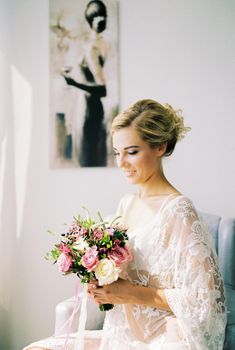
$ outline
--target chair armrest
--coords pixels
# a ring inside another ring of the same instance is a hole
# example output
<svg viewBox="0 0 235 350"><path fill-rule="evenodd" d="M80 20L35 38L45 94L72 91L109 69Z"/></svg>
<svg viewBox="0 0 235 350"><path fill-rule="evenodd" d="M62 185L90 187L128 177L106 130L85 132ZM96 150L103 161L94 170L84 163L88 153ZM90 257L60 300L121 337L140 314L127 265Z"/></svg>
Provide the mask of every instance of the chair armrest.
<svg viewBox="0 0 235 350"><path fill-rule="evenodd" d="M64 326L69 318L72 314L75 302L75 298L74 297L65 300L57 304L55 310L55 335L58 336L66 333L67 331L66 327L64 327ZM78 312L75 316L71 325L71 329L70 331L71 333L76 332L78 323L79 311Z"/></svg>
<svg viewBox="0 0 235 350"><path fill-rule="evenodd" d="M219 256L221 267L221 271L224 278L225 285L226 285L235 290L235 219L223 219L220 224L219 231Z"/></svg>
<svg viewBox="0 0 235 350"><path fill-rule="evenodd" d="M66 333L67 329L63 327L68 319L72 314L74 307L75 301L75 297L64 300L57 305L55 311L55 335L61 335ZM87 319L85 329L88 330L99 330L103 328L103 324L105 316L105 312L100 311L98 307L92 300L88 299L87 302ZM71 325L70 333L76 332L77 331L80 312L80 307L75 316Z"/></svg>

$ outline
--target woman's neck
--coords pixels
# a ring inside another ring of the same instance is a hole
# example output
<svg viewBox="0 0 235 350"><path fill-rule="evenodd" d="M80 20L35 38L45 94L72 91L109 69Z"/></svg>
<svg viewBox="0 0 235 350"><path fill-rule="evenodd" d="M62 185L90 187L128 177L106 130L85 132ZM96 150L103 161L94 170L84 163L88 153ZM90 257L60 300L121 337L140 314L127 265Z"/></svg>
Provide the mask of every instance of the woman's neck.
<svg viewBox="0 0 235 350"><path fill-rule="evenodd" d="M97 40L102 38L102 36L99 32L98 34L93 28L90 33L90 39L93 40Z"/></svg>
<svg viewBox="0 0 235 350"><path fill-rule="evenodd" d="M157 174L156 174L146 181L145 183L138 185L138 194L140 198L144 198L153 196L157 196L168 195L174 193L181 193L175 188L174 188L166 178L162 170Z"/></svg>

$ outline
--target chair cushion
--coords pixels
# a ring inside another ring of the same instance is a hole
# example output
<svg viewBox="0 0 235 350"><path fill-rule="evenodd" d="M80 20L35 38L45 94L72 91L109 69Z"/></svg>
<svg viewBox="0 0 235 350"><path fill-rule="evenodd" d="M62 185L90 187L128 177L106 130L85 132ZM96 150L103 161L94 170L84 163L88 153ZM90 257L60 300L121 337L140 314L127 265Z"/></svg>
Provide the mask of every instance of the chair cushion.
<svg viewBox="0 0 235 350"><path fill-rule="evenodd" d="M200 220L201 218L203 222L205 222L213 238L215 245L216 251L218 254L218 238L219 226L221 219L220 217L215 215L202 212L199 212Z"/></svg>
<svg viewBox="0 0 235 350"><path fill-rule="evenodd" d="M227 325L226 329L226 333L224 347L223 349L226 350L234 350L235 346L235 325Z"/></svg>
<svg viewBox="0 0 235 350"><path fill-rule="evenodd" d="M228 315L228 325L234 325L235 328L235 290L227 286L226 285L226 297L227 301Z"/></svg>
<svg viewBox="0 0 235 350"><path fill-rule="evenodd" d="M223 219L220 224L219 231L219 239L218 241L219 245L218 253L220 261L221 269L222 274L224 278L225 284L226 285L235 290L235 219Z"/></svg>

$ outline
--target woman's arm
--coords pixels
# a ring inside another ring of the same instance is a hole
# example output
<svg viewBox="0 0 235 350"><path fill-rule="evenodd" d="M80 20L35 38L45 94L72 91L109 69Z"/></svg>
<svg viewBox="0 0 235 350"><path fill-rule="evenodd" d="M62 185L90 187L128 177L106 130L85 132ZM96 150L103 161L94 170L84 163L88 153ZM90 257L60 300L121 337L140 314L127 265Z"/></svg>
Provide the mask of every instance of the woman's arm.
<svg viewBox="0 0 235 350"><path fill-rule="evenodd" d="M99 96L100 97L105 97L106 95L106 86L104 85L89 85L80 83L76 81L70 77L63 75L68 85L70 85L78 88L82 90L91 93L89 94L94 94Z"/></svg>
<svg viewBox="0 0 235 350"><path fill-rule="evenodd" d="M95 301L98 305L108 303L115 304L132 304L143 305L162 309L167 310L171 310L167 302L164 291L163 289L159 289L137 285L133 284L126 280L119 279L119 280L111 284L99 287L94 284L88 284L88 293L92 299L93 297Z"/></svg>
<svg viewBox="0 0 235 350"><path fill-rule="evenodd" d="M63 75L68 85L70 85L92 94L96 95L100 97L105 97L107 93L106 91L105 78L103 72L103 67L100 62L100 56L103 56L102 53L101 47L99 47L99 44L102 45L100 41L96 42L98 43L94 43L91 47L88 47L85 57L89 68L94 78L94 84L91 85L80 83L76 81L67 75Z"/></svg>

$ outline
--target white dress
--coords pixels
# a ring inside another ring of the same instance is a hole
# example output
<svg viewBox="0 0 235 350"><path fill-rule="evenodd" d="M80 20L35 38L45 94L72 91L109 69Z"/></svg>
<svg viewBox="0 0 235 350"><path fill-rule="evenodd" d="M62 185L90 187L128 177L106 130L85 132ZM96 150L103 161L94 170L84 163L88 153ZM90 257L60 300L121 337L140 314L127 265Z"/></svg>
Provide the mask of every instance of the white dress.
<svg viewBox="0 0 235 350"><path fill-rule="evenodd" d="M141 305L132 305L128 304L118 305L106 313L101 342L93 345L92 349L109 350L222 350L223 346L226 322L226 309L224 288L218 265L218 261L211 236L199 218L191 201L183 195L157 196L141 199L135 194L128 194L121 200L118 210L118 214L122 215L122 223L128 227L129 244L134 258L127 268L128 278L132 283L151 287L164 289L166 298L172 311ZM58 344L53 347L53 344L45 349L59 350L64 348ZM71 338L69 349L73 349L73 342ZM43 347L43 340L39 345Z"/></svg>

